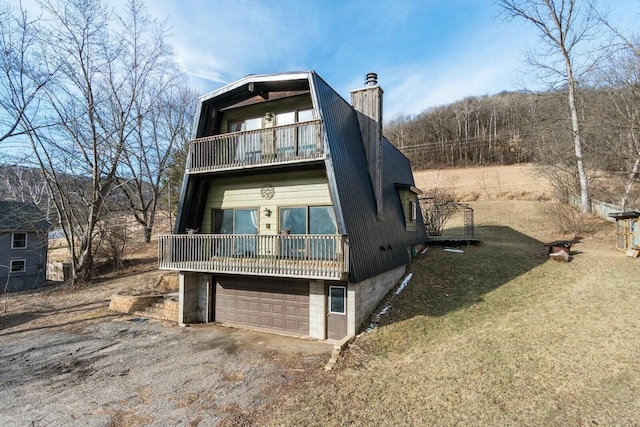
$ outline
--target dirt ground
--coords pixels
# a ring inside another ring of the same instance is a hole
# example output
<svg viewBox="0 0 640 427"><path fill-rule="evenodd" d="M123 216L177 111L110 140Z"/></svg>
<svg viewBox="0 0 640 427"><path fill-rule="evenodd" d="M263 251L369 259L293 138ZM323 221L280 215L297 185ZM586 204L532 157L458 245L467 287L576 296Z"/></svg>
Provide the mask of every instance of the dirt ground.
<svg viewBox="0 0 640 427"><path fill-rule="evenodd" d="M270 387L303 377L310 372L322 369L330 356L332 346L325 343L210 325L182 327L172 323L141 319L111 312L107 308L111 294L124 290L135 292L155 288L161 273L152 261L131 268L125 276L106 279L87 288L74 291L46 288L34 292L9 295L6 300L7 313L0 314L0 399L3 403L1 424L9 426L168 426L209 426L223 421L232 425L243 425L243 412L271 402Z"/></svg>

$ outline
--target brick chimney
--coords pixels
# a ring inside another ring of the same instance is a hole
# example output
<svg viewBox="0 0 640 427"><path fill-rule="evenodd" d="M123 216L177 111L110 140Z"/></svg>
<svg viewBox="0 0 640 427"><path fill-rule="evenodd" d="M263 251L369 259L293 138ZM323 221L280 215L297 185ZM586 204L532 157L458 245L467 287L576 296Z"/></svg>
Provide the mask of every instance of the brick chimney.
<svg viewBox="0 0 640 427"><path fill-rule="evenodd" d="M367 73L365 80L365 87L351 91L351 103L357 114L361 133L365 149L369 172L375 194L377 209L377 217L379 221L383 221L383 179L382 132L383 112L382 108L383 98L383 91L377 83L377 73Z"/></svg>

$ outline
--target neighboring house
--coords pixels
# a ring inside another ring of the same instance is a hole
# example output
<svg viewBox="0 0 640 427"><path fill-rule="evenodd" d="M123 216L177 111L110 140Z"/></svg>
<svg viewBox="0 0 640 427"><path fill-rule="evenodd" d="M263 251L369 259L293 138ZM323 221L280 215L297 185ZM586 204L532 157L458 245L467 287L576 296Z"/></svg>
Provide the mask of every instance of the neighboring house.
<svg viewBox="0 0 640 427"><path fill-rule="evenodd" d="M18 291L36 288L42 286L46 280L46 270L48 243L48 236L49 224L45 216L36 205L32 203L9 201L0 201L0 291L4 293L5 287L9 291Z"/></svg>
<svg viewBox="0 0 640 427"><path fill-rule="evenodd" d="M219 322L321 339L341 339L355 334L380 301L401 277L416 250L426 239L409 160L382 136L382 92L374 73L367 75L366 87L351 92L353 107L313 71L265 75L251 75L199 98L193 138L190 147L174 234L159 238L159 268L180 271L179 322Z"/></svg>

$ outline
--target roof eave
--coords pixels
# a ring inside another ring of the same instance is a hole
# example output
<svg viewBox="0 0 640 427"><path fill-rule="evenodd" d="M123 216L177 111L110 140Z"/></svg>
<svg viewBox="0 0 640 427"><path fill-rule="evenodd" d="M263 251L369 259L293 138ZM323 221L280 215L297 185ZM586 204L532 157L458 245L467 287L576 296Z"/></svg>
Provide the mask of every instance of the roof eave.
<svg viewBox="0 0 640 427"><path fill-rule="evenodd" d="M311 71L305 71L301 72L294 72L270 74L254 75L248 75L243 78L199 97L199 103L203 103L233 91L249 83L260 83L284 81L299 80L309 80L310 76L313 72Z"/></svg>

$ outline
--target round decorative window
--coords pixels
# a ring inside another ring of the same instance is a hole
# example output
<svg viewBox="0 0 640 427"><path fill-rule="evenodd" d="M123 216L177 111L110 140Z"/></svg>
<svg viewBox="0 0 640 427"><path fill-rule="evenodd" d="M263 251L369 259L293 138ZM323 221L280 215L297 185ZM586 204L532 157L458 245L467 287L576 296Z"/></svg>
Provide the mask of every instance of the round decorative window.
<svg viewBox="0 0 640 427"><path fill-rule="evenodd" d="M267 199L272 199L275 193L275 190L273 186L269 184L267 184L263 186L261 190L261 194L262 198Z"/></svg>

